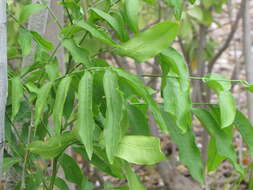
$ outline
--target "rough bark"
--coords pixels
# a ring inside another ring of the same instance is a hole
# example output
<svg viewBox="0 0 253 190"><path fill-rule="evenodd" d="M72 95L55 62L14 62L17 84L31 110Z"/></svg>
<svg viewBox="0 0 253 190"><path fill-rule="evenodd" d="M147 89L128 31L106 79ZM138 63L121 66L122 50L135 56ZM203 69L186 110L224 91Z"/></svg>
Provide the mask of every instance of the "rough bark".
<svg viewBox="0 0 253 190"><path fill-rule="evenodd" d="M7 20L6 15L6 2L5 0L1 0L0 3L0 53L0 179L2 179L3 158L4 148L4 138L5 118L5 111L7 95L7 88L8 84L7 73L7 28L6 24Z"/></svg>
<svg viewBox="0 0 253 190"><path fill-rule="evenodd" d="M250 8L250 1L248 0L241 0L244 1L243 21L243 45L244 59L246 70L246 74L247 80L249 83L253 83L253 71L252 52L251 48L252 46L251 27ZM253 121L253 94L248 92L247 94L248 116L252 123Z"/></svg>

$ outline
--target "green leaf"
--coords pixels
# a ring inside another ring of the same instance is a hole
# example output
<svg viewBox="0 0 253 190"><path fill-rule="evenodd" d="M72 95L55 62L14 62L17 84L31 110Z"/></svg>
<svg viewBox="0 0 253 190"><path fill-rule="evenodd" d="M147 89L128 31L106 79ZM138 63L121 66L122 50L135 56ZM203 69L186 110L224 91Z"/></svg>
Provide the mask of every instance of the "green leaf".
<svg viewBox="0 0 253 190"><path fill-rule="evenodd" d="M119 145L118 151L116 155L116 156L125 160L130 163L147 165L151 165L159 162L165 159L165 155L161 152L160 145L160 141L158 138L145 136L124 136Z"/></svg>
<svg viewBox="0 0 253 190"><path fill-rule="evenodd" d="M116 43L112 40L110 36L100 30L99 30L94 26L83 21L81 21L77 23L77 27L78 26L86 30L94 37L109 45L114 46L116 46Z"/></svg>
<svg viewBox="0 0 253 190"><path fill-rule="evenodd" d="M106 120L105 124L104 135L106 150L107 155L110 162L111 163L113 163L113 159L117 151L119 144L120 141L122 137L123 136L122 131L121 121L123 117L124 107L123 98L121 93L119 90L118 80L117 76L115 72L110 70L107 70L104 75L103 83L104 87L104 93L105 91L107 109L106 112Z"/></svg>
<svg viewBox="0 0 253 190"><path fill-rule="evenodd" d="M163 94L164 102L164 110L172 115L176 118L177 126L184 132L190 128L192 120L191 109L192 105L191 100L189 74L187 66L182 55L180 55L174 48L170 48L163 51L160 55L160 62L164 75L168 75L169 77L164 76L163 80L164 88Z"/></svg>
<svg viewBox="0 0 253 190"><path fill-rule="evenodd" d="M180 19L182 15L183 5L183 1L181 0L166 0L166 1L170 7L174 8L174 14L177 20L181 20Z"/></svg>
<svg viewBox="0 0 253 190"><path fill-rule="evenodd" d="M58 177L56 177L55 182L55 186L59 188L61 190L69 190L69 188L65 181L62 179Z"/></svg>
<svg viewBox="0 0 253 190"><path fill-rule="evenodd" d="M28 56L32 49L32 36L30 32L31 31L26 30L21 28L19 31L18 40L18 42L21 47L22 52L22 56Z"/></svg>
<svg viewBox="0 0 253 190"><path fill-rule="evenodd" d="M138 178L138 177L130 166L126 163L124 169L125 174L127 178L129 189L130 190L146 190L146 188L141 184L139 179Z"/></svg>
<svg viewBox="0 0 253 190"><path fill-rule="evenodd" d="M56 134L60 134L62 128L63 110L66 99L71 81L71 77L64 77L60 82L57 89L56 95L55 102L53 110L53 121L54 127Z"/></svg>
<svg viewBox="0 0 253 190"><path fill-rule="evenodd" d="M221 128L225 128L231 126L232 122L233 123L236 113L236 107L235 100L231 92L229 91L231 87L231 82L224 77L220 75L216 74L209 74L205 76L203 81L207 84L207 86L213 90L218 96L219 100L220 113L221 121Z"/></svg>
<svg viewBox="0 0 253 190"><path fill-rule="evenodd" d="M229 127L234 121L236 113L236 105L235 100L231 92L227 91L223 91L218 94L220 110L221 116L221 126L222 128Z"/></svg>
<svg viewBox="0 0 253 190"><path fill-rule="evenodd" d="M48 79L51 81L53 81L57 79L58 76L59 78L60 71L59 73L59 69L58 65L59 66L57 62L53 62L53 63L48 64L45 66L45 70L48 76Z"/></svg>
<svg viewBox="0 0 253 190"><path fill-rule="evenodd" d="M215 171L222 162L224 159L225 161L225 157L219 154L217 149L216 147L216 143L214 138L211 138L209 142L208 147L207 149L208 153L207 168L209 172L214 171Z"/></svg>
<svg viewBox="0 0 253 190"><path fill-rule="evenodd" d="M198 119L206 129L211 136L211 137L215 139L217 151L219 152L217 153L226 157L226 158L230 160L234 167L238 172L243 175L245 173L244 172L240 165L237 164L237 157L232 143L233 139L232 135L228 135L225 130L220 128L217 122L207 110L199 108L195 108L194 107L193 112L196 116ZM231 130L231 127L227 129Z"/></svg>
<svg viewBox="0 0 253 190"><path fill-rule="evenodd" d="M119 25L122 30L120 36L118 36L120 40L124 42L128 40L129 40L128 31L126 29L126 23L123 15L124 13L117 11L116 12L112 12L111 15L116 19L119 24Z"/></svg>
<svg viewBox="0 0 253 190"><path fill-rule="evenodd" d="M204 183L204 171L202 163L201 156L200 152L196 144L195 139L194 133L192 130L188 130L184 133L182 133L181 129L178 127L175 119L172 115L164 111L162 111L163 116L166 122L166 125L172 139L176 144L179 149L179 153L180 161L188 167L189 171L193 178L202 184Z"/></svg>
<svg viewBox="0 0 253 190"><path fill-rule="evenodd" d="M190 0L188 1L192 4L194 4L196 0Z"/></svg>
<svg viewBox="0 0 253 190"><path fill-rule="evenodd" d="M204 80L203 80L208 86L210 88L216 92L217 93L219 93L221 91L229 91L231 88L231 82L224 77L224 76L214 73L210 74L208 74L204 76Z"/></svg>
<svg viewBox="0 0 253 190"><path fill-rule="evenodd" d="M147 115L147 108L144 109L144 112L140 106L136 105L128 105L128 110L127 108L129 120L131 132L132 135L139 135L150 136L150 132L148 120Z"/></svg>
<svg viewBox="0 0 253 190"><path fill-rule="evenodd" d="M106 21L116 32L118 37L122 40L124 40L125 36L124 38L124 29L121 24L120 24L116 18L99 9L95 8L92 8L88 10L92 12L93 12L100 17Z"/></svg>
<svg viewBox="0 0 253 190"><path fill-rule="evenodd" d="M144 0L142 1L146 1L144 2L152 4L158 1L155 0Z"/></svg>
<svg viewBox="0 0 253 190"><path fill-rule="evenodd" d="M54 47L53 43L50 42L46 40L38 33L34 31L31 31L31 33L33 37L33 38L40 46L41 47L46 50L50 51L54 49Z"/></svg>
<svg viewBox="0 0 253 190"><path fill-rule="evenodd" d="M201 8L199 6L195 6L191 8L187 11L187 13L188 15L195 19L199 22L201 22L199 23L203 22L204 18L203 12Z"/></svg>
<svg viewBox="0 0 253 190"><path fill-rule="evenodd" d="M85 49L78 46L73 39L65 39L62 41L62 45L70 52L73 57L74 61L78 63L87 64L89 63L89 58L88 51Z"/></svg>
<svg viewBox="0 0 253 190"><path fill-rule="evenodd" d="M237 128L242 136L244 141L247 145L249 149L251 157L253 158L253 137L252 139L253 133L253 127L251 123L243 113L238 110L237 110L235 119L234 123L236 128Z"/></svg>
<svg viewBox="0 0 253 190"><path fill-rule="evenodd" d="M160 128L165 132L167 131L167 127L163 117L162 118L161 112L156 102L157 101L154 101L152 97L149 93L149 88L145 85L143 83L137 76L130 73L124 70L117 68L113 68L114 71L117 72L118 76L125 80L127 85L128 84L131 87L136 94L137 95L143 98L148 105L151 110L154 117Z"/></svg>
<svg viewBox="0 0 253 190"><path fill-rule="evenodd" d="M21 162L22 161L18 158L8 157L4 157L3 164L3 172L8 172L9 169L13 168L14 165Z"/></svg>
<svg viewBox="0 0 253 190"><path fill-rule="evenodd" d="M75 184L80 188L85 184L87 184L89 183L87 179L83 174L80 168L74 159L70 156L66 154L64 154L60 157L59 162L64 171L65 177L68 181ZM86 190L85 188L84 190Z"/></svg>
<svg viewBox="0 0 253 190"><path fill-rule="evenodd" d="M126 17L127 18L127 22L129 26L132 31L132 32L137 33L138 33L139 29L138 25L139 23L139 16L138 18L140 4L139 0L128 0L124 2Z"/></svg>
<svg viewBox="0 0 253 190"><path fill-rule="evenodd" d="M98 169L114 177L119 178L124 178L123 172L122 171L122 167L121 163L119 163L118 159L115 159L114 163L112 166L109 162L106 155L105 151L97 147L96 149L95 147L94 153L91 160L89 160L87 153L84 148L74 147L74 151L81 155L84 159L88 161Z"/></svg>
<svg viewBox="0 0 253 190"><path fill-rule="evenodd" d="M27 21L28 18L32 15L41 11L46 8L46 6L41 4L30 4L25 6L24 6L20 13L19 20L20 23L22 24Z"/></svg>
<svg viewBox="0 0 253 190"><path fill-rule="evenodd" d="M23 96L23 86L20 78L19 77L15 77L11 79L11 84L12 82L11 89L12 97L11 95L12 105L12 113L11 118L13 121L18 112L20 108L20 106Z"/></svg>
<svg viewBox="0 0 253 190"><path fill-rule="evenodd" d="M143 62L155 56L165 49L172 43L176 36L178 31L178 24L169 21L165 21L163 22L158 24L143 32L138 34L134 37L128 41L120 45L120 48L116 49L115 52L122 56L127 56L137 60L137 61L142 62Z"/></svg>
<svg viewBox="0 0 253 190"><path fill-rule="evenodd" d="M52 86L52 82L47 82L49 83L44 84L41 88L38 93L38 95L35 106L35 127L36 129L38 125L40 122L41 117L42 119L44 109L47 104L48 97L50 93Z"/></svg>
<svg viewBox="0 0 253 190"><path fill-rule="evenodd" d="M64 134L51 137L46 141L35 141L28 145L28 149L33 153L38 154L44 158L48 159L50 158L54 158L58 156L70 145L76 142L77 141L75 135L72 133L64 133Z"/></svg>
<svg viewBox="0 0 253 190"><path fill-rule="evenodd" d="M245 81L244 81L242 82L241 82L243 86L244 86L247 91L248 89L248 91L253 93L253 84L250 84Z"/></svg>
<svg viewBox="0 0 253 190"><path fill-rule="evenodd" d="M81 139L81 141L84 145L88 154L90 161L93 153L93 142L94 136L95 122L93 118L92 106L93 82L93 76L90 72L86 71L81 79L79 84L78 97L78 102L79 100L78 107L78 119L79 129L78 133Z"/></svg>

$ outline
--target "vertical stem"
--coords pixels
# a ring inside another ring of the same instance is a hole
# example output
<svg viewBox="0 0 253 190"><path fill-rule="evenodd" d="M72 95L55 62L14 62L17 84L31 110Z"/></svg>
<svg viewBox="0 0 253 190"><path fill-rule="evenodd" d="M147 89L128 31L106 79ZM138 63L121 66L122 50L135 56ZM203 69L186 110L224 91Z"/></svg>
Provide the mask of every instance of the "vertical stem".
<svg viewBox="0 0 253 190"><path fill-rule="evenodd" d="M4 136L5 116L5 110L6 104L8 83L7 74L7 29L6 6L6 0L0 0L0 181L2 178L3 161L4 147Z"/></svg>
<svg viewBox="0 0 253 190"><path fill-rule="evenodd" d="M250 1L248 0L241 0L244 1L243 14L243 46L244 58L246 69L246 76L249 83L252 83L253 81L253 67L251 46L252 46L251 28L250 9ZM253 95L250 93L247 94L248 108L248 112L249 118L253 123Z"/></svg>
<svg viewBox="0 0 253 190"><path fill-rule="evenodd" d="M24 160L24 162L22 168L21 184L21 190L26 188L25 180L26 174L26 168L29 158L30 151L27 148L26 150ZM31 125L30 123L28 134L27 145L29 145L31 141L32 135L33 121L34 117L33 119L33 114L31 116ZM33 112L33 110L31 111Z"/></svg>
<svg viewBox="0 0 253 190"><path fill-rule="evenodd" d="M53 169L51 178L50 183L49 190L53 190L56 177L57 173L57 169L58 157L56 157L55 159L54 157L53 164Z"/></svg>

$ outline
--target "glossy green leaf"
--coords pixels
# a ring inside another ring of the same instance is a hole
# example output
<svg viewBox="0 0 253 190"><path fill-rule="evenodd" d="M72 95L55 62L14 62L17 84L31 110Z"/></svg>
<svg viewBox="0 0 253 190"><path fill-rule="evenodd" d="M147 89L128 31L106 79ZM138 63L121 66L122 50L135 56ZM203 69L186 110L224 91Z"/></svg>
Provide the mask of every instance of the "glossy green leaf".
<svg viewBox="0 0 253 190"><path fill-rule="evenodd" d="M3 164L3 172L8 172L9 169L13 168L14 165L21 162L22 161L18 158L8 157L4 157Z"/></svg>
<svg viewBox="0 0 253 190"><path fill-rule="evenodd" d="M65 181L62 179L58 177L56 177L55 182L55 186L59 188L61 190L69 190L69 188Z"/></svg>
<svg viewBox="0 0 253 190"><path fill-rule="evenodd" d="M124 136L124 138L120 141L118 151L116 155L116 156L125 160L131 163L147 165L151 165L159 162L165 159L165 155L161 152L160 145L160 140L157 138L149 136Z"/></svg>
<svg viewBox="0 0 253 190"><path fill-rule="evenodd" d="M224 77L220 75L216 74L209 74L204 77L204 81L207 85L210 88L218 95L220 111L221 123L221 128L225 128L231 126L232 122L233 123L236 113L236 109L235 100L231 92L229 91L231 87L231 82Z"/></svg>
<svg viewBox="0 0 253 190"><path fill-rule="evenodd" d="M139 16L138 18L140 4L139 0L128 0L124 2L126 16L127 20L127 24L130 26L128 27L133 31L131 32L138 33L139 29L138 24L139 26Z"/></svg>
<svg viewBox="0 0 253 190"><path fill-rule="evenodd" d="M180 161L188 167L189 171L193 178L202 184L204 183L204 170L199 149L198 149L193 131L189 129L184 133L182 133L182 131L177 125L175 118L170 114L164 111L162 111L163 116L166 122L166 125L172 139L176 144L179 149L179 153Z"/></svg>
<svg viewBox="0 0 253 190"><path fill-rule="evenodd" d="M113 68L114 71L117 72L118 76L125 80L127 84L131 87L136 94L137 95L143 98L148 105L151 110L154 117L160 128L165 132L167 132L167 127L163 117L162 118L161 112L157 104L153 99L149 92L149 88L143 84L143 82L135 75L121 69L117 68Z"/></svg>
<svg viewBox="0 0 253 190"><path fill-rule="evenodd" d="M28 18L32 15L41 11L46 8L46 6L41 4L30 4L25 6L24 6L20 13L19 20L20 23L22 23L26 22Z"/></svg>
<svg viewBox="0 0 253 190"><path fill-rule="evenodd" d="M46 141L35 141L28 145L28 149L33 153L35 154L39 154L41 157L49 159L50 158L54 158L58 156L70 145L76 142L77 141L75 135L72 133L64 133L64 134L51 137Z"/></svg>
<svg viewBox="0 0 253 190"><path fill-rule="evenodd" d="M79 131L78 133L81 139L81 141L84 145L88 154L89 158L90 159L91 159L93 152L93 140L94 136L95 122L93 118L92 106L93 86L93 76L90 72L86 71L81 79L79 83L78 96L78 119Z"/></svg>
<svg viewBox="0 0 253 190"><path fill-rule="evenodd" d="M133 170L128 164L125 164L124 171L127 178L129 190L146 190L146 188L141 184L139 179L138 178L138 177Z"/></svg>
<svg viewBox="0 0 253 190"><path fill-rule="evenodd" d="M70 52L73 57L74 61L78 63L87 64L89 63L89 58L88 51L85 49L78 46L73 39L65 39L62 41L62 45Z"/></svg>
<svg viewBox="0 0 253 190"><path fill-rule="evenodd" d="M52 87L52 82L47 82L49 83L44 84L41 88L38 93L38 95L35 105L35 127L37 127L40 122L41 118L42 118L44 109L47 104L48 98L49 95Z"/></svg>
<svg viewBox="0 0 253 190"><path fill-rule="evenodd" d="M30 32L30 31L24 29L20 29L18 37L18 42L21 48L22 52L22 56L28 56L32 49L32 38L33 38Z"/></svg>
<svg viewBox="0 0 253 190"><path fill-rule="evenodd" d="M31 33L33 37L33 38L37 43L39 45L44 49L50 51L54 49L54 47L53 43L50 42L46 40L38 33L34 31L31 31Z"/></svg>
<svg viewBox="0 0 253 190"><path fill-rule="evenodd" d="M248 147L250 152L251 157L253 158L253 137L252 139L253 133L253 127L251 123L243 113L238 110L237 109L235 120L234 122L235 126L239 131L242 136L244 141Z"/></svg>
<svg viewBox="0 0 253 190"><path fill-rule="evenodd" d="M182 14L183 8L183 1L181 0L166 0L166 1L170 7L172 7L174 10L174 14L176 18L176 19L180 20Z"/></svg>
<svg viewBox="0 0 253 190"><path fill-rule="evenodd" d="M208 153L207 168L209 172L214 171L215 171L222 162L222 161L226 159L224 156L219 154L217 149L216 147L216 143L214 138L211 138L208 145L207 151Z"/></svg>
<svg viewBox="0 0 253 190"><path fill-rule="evenodd" d="M75 184L80 188L85 184L89 183L87 179L83 174L80 168L75 160L70 156L66 154L64 154L60 157L59 162L60 164L63 169L66 180L68 180L70 182ZM84 190L86 190L85 188Z"/></svg>
<svg viewBox="0 0 253 190"><path fill-rule="evenodd" d="M218 153L219 154L224 156L231 161L231 162L237 171L241 173L243 175L244 172L240 165L238 165L237 160L236 152L235 151L232 143L233 139L232 135L228 135L224 129L221 129L216 121L209 112L204 109L198 108L194 108L193 111L194 114L206 129L211 136L215 140ZM232 128L227 128L230 129Z"/></svg>
<svg viewBox="0 0 253 190"><path fill-rule="evenodd" d="M20 108L20 106L23 96L23 86L20 78L19 77L15 77L11 79L11 89L12 97L11 95L12 107L12 112L11 119L13 120L17 114Z"/></svg>
<svg viewBox="0 0 253 190"><path fill-rule="evenodd" d="M163 77L164 88L163 92L164 104L164 110L172 115L176 118L177 125L184 133L191 125L192 120L191 109L192 105L191 100L189 74L187 66L182 55L180 55L174 48L170 48L163 51L160 55L160 62L164 75L168 75L169 77Z"/></svg>
<svg viewBox="0 0 253 190"><path fill-rule="evenodd" d="M122 131L121 121L123 117L124 107L123 98L121 93L119 90L118 80L117 76L115 72L111 70L107 70L104 75L103 83L104 87L104 93L105 91L107 109L106 112L106 120L105 124L104 135L106 150L107 155L110 162L111 163L113 163L113 159L116 153L122 136L123 136Z"/></svg>
<svg viewBox="0 0 253 190"><path fill-rule="evenodd" d="M109 14L99 9L95 8L92 8L88 10L94 13L106 21L116 32L118 37L122 40L124 39L124 30L125 30L116 18L115 18Z"/></svg>
<svg viewBox="0 0 253 190"><path fill-rule="evenodd" d="M57 89L56 95L55 102L53 110L53 121L54 127L56 134L60 134L62 128L63 110L66 99L66 95L67 96L71 81L71 77L64 77L60 82Z"/></svg>
<svg viewBox="0 0 253 190"><path fill-rule="evenodd" d="M93 25L87 23L83 21L81 21L77 23L77 27L78 26L86 30L94 37L109 45L113 46L117 45L116 44L107 33L103 32L104 31L99 30Z"/></svg>
<svg viewBox="0 0 253 190"><path fill-rule="evenodd" d="M137 61L142 62L143 62L155 56L165 49L172 43L176 36L178 31L178 24L169 21L165 21L163 22L158 24L141 33L138 34L127 42L121 44L119 48L115 50L119 55L123 56L127 56L137 60Z"/></svg>

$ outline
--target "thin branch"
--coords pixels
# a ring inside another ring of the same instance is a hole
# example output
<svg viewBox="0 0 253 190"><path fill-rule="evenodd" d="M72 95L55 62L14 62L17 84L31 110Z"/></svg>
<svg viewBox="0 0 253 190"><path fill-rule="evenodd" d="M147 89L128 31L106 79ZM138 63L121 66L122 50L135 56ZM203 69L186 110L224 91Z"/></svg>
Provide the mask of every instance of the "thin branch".
<svg viewBox="0 0 253 190"><path fill-rule="evenodd" d="M6 105L8 89L8 82L7 75L8 77L7 70L7 26L6 5L6 0L1 0L0 3L0 54L0 180L2 180L2 176L3 172L2 173L3 165L3 161L4 145L4 141L5 115Z"/></svg>
<svg viewBox="0 0 253 190"><path fill-rule="evenodd" d="M240 7L240 9L239 9L237 14L236 19L231 28L231 30L224 44L223 45L213 58L208 64L208 73L210 73L211 72L214 65L219 58L228 47L229 47L230 43L231 42L238 27L239 22L242 16L244 0L242 0Z"/></svg>

